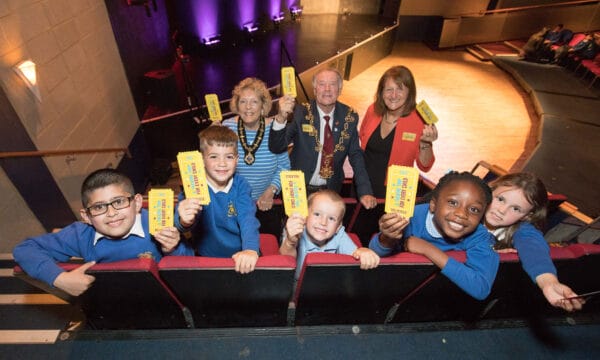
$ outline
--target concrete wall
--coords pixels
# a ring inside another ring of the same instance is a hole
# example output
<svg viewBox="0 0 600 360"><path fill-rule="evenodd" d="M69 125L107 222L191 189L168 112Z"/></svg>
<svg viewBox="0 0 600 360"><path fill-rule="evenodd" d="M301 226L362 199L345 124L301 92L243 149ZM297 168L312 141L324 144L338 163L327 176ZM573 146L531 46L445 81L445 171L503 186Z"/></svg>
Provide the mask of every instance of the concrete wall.
<svg viewBox="0 0 600 360"><path fill-rule="evenodd" d="M126 148L139 126L139 122L103 0L2 0L0 4L0 84L20 120L24 130L38 150L49 150L103 148ZM118 165L123 153L100 153L91 155L57 156L44 157L45 163L74 213L81 207L79 191L83 178L90 172L98 168ZM26 204L4 172L0 172L0 185L4 199L0 204L0 214L11 214L0 218L0 252L9 252L15 244L25 236L34 235L43 232L39 222L35 221ZM34 97L12 70L12 66L25 59L32 59L36 64L41 97L41 102ZM0 142L9 140L10 134L0 134Z"/></svg>

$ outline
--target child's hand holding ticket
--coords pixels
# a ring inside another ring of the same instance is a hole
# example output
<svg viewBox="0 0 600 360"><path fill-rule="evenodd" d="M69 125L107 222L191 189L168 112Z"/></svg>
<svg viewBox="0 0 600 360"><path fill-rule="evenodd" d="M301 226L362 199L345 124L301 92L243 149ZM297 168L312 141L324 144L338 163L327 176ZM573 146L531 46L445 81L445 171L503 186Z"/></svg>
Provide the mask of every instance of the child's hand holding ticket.
<svg viewBox="0 0 600 360"><path fill-rule="evenodd" d="M153 235L165 227L173 227L174 203L174 192L170 189L150 189L148 196L149 226L149 232Z"/></svg>
<svg viewBox="0 0 600 360"><path fill-rule="evenodd" d="M177 156L181 177L186 198L199 198L201 205L208 205L210 202L210 198L203 160L200 152L196 150L197 151L180 152Z"/></svg>
<svg viewBox="0 0 600 360"><path fill-rule="evenodd" d="M285 214L289 216L295 213L297 213L304 217L308 216L307 198L305 186L304 173L301 171L281 171L280 175L282 188L281 194L282 192Z"/></svg>
<svg viewBox="0 0 600 360"><path fill-rule="evenodd" d="M398 213L407 219L413 216L419 176L419 171L412 167L393 165L388 168L385 210L386 213Z"/></svg>

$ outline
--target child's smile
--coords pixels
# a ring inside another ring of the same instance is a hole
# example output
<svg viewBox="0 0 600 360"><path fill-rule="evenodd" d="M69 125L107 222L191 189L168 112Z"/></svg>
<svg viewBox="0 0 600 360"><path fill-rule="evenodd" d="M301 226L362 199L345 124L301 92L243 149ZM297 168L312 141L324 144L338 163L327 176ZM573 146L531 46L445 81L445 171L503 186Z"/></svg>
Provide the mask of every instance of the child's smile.
<svg viewBox="0 0 600 360"><path fill-rule="evenodd" d="M438 231L446 238L458 241L475 230L479 223L484 213L486 207L485 194L473 183L466 181L454 181L442 189L437 197L430 201L430 210L434 216L434 223Z"/></svg>

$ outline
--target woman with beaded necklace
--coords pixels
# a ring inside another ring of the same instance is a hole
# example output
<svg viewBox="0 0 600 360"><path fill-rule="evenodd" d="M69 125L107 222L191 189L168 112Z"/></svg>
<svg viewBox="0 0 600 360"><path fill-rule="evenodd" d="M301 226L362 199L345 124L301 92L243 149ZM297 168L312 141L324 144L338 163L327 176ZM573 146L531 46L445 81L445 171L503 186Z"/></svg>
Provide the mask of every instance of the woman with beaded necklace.
<svg viewBox="0 0 600 360"><path fill-rule="evenodd" d="M280 177L281 170L290 170L290 162L287 153L275 154L270 151L268 146L271 118L264 118L269 114L272 104L272 99L264 82L256 78L245 78L234 87L230 104L230 109L236 116L223 121L222 125L230 128L238 134L238 149L239 157L236 171L248 181L252 189L252 197L257 206L257 217L261 223L261 233L271 233L279 236L281 232L281 214L275 214L272 208L274 196L281 190Z"/></svg>

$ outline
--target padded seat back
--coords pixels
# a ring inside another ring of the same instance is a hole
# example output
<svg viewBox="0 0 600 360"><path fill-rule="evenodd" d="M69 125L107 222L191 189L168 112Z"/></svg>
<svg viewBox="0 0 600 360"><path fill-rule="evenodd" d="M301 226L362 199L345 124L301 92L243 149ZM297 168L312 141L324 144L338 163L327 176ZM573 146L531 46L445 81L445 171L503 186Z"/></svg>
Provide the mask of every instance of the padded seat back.
<svg viewBox="0 0 600 360"><path fill-rule="evenodd" d="M446 277L440 274L428 282L415 291L409 296L401 300L396 313L391 322L410 322L433 321L475 321L482 317L485 313L489 303L489 297L482 301L476 300L466 293ZM464 262L466 259L466 253L462 251L449 251L445 253L459 262Z"/></svg>
<svg viewBox="0 0 600 360"><path fill-rule="evenodd" d="M190 310L196 327L284 326L287 322L288 303L292 295L296 262L291 256L273 255L260 257L254 271L248 274L235 273L234 261L229 258L218 258L183 256L169 256L162 259L158 266L160 275L177 296Z"/></svg>
<svg viewBox="0 0 600 360"><path fill-rule="evenodd" d="M259 242L260 251L262 256L271 255L279 255L279 246L277 238L271 234L260 234Z"/></svg>
<svg viewBox="0 0 600 360"><path fill-rule="evenodd" d="M194 326L186 318L184 308L177 298L173 295L158 276L157 263L150 259L134 259L116 262L96 264L85 273L95 276L95 281L89 289L81 295L73 300L80 305L86 317L88 326L94 329L152 329L185 328ZM69 271L82 264L59 264L64 270Z"/></svg>
<svg viewBox="0 0 600 360"><path fill-rule="evenodd" d="M429 277L438 273L438 268L422 256L405 253L382 259L379 267L369 270L361 270L359 262L348 255L324 253L311 253L306 256L294 297L296 307L295 316L295 325L310 325L352 323L384 323L388 312L393 305Z"/></svg>
<svg viewBox="0 0 600 360"><path fill-rule="evenodd" d="M506 254L500 254L500 266L491 292L487 299L488 301L488 308L481 318L493 319L527 317L535 316L554 311L548 303L537 285L528 275L522 267L518 254L512 253ZM575 264L577 260L577 256L567 248L558 248L550 247L550 254L553 260L557 264L566 263Z"/></svg>
<svg viewBox="0 0 600 360"><path fill-rule="evenodd" d="M568 46L572 47L574 46L585 38L585 34L583 33L574 33L572 37L568 44Z"/></svg>

